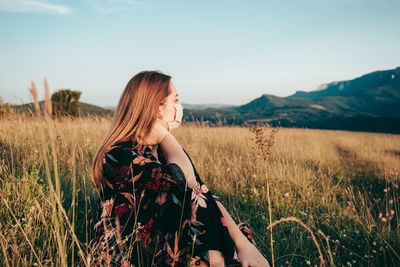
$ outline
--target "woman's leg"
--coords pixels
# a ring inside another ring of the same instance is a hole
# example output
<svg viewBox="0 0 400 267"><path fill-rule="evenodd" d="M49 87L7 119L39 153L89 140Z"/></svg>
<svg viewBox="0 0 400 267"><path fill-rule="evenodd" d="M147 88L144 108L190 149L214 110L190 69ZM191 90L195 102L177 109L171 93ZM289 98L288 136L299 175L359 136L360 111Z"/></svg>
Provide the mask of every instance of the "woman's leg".
<svg viewBox="0 0 400 267"><path fill-rule="evenodd" d="M237 225L236 223L226 210L225 208L219 200L215 200L222 213L227 222L231 221L230 225L232 226L227 228L233 229L237 228L239 233L240 234L235 233L235 237L238 237L238 235L242 235L245 241L246 240L247 240L253 244L259 250L258 246L256 244L251 230L246 223L240 221ZM235 248L234 258L234 262L228 264L231 264L228 266L237 266L233 264L236 263L238 267L240 264L237 253L237 249ZM242 241L236 241L239 242L244 242ZM235 245L236 247L236 243L235 241Z"/></svg>
<svg viewBox="0 0 400 267"><path fill-rule="evenodd" d="M216 200L217 205L221 212L223 216L224 220L229 232L229 234L231 238L235 244L235 246L239 243L248 241L243 233L239 228L237 224L225 208L220 201Z"/></svg>
<svg viewBox="0 0 400 267"><path fill-rule="evenodd" d="M245 235L247 239L257 247L257 244L256 244L251 230L247 224L243 222L239 222L238 225L239 228L244 235Z"/></svg>
<svg viewBox="0 0 400 267"><path fill-rule="evenodd" d="M225 262L223 257L220 251L216 250L209 250L208 253L209 253L210 267L225 267Z"/></svg>

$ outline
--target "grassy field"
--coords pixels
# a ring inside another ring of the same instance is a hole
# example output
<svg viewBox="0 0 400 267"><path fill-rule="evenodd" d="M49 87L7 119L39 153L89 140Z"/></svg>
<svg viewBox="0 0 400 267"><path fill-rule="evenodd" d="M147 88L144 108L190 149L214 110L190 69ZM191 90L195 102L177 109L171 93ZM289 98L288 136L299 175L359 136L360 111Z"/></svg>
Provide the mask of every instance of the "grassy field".
<svg viewBox="0 0 400 267"><path fill-rule="evenodd" d="M324 266L400 266L400 250L399 211L400 135L324 130L280 128L274 136L274 141L265 165L254 138L254 134L246 127L205 127L198 125L184 125L172 132L191 157L200 177L213 193L220 196L224 205L235 220L245 222L252 228L256 241L264 254L271 261L270 221L277 223L272 226L274 266L321 266L317 245L321 250ZM58 266L87 265L93 261L90 241L96 213L98 193L90 184L89 172L92 158L110 123L110 118L82 118L77 120L47 121L34 118L25 118L19 115L1 118L0 126L0 266ZM268 209L267 178L270 190L271 218ZM264 128L264 134L267 141L272 128Z"/></svg>

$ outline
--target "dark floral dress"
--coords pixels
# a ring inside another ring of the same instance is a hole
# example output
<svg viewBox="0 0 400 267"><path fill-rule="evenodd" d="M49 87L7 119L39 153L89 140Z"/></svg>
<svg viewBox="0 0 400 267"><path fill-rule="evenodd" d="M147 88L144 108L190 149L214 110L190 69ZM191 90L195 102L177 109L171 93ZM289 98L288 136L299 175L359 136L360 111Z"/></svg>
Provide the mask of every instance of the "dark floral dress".
<svg viewBox="0 0 400 267"><path fill-rule="evenodd" d="M151 148L145 145L135 149L136 141L128 140L117 144L104 154L103 163L103 175L107 184L99 190L100 196L97 222L94 227L95 259L96 266L210 266L208 250L217 250L221 252L227 266L241 266L237 256L235 245L231 238L223 216L215 201L220 198L213 194L201 180L187 152L184 149L192 164L197 182L193 188L188 187L182 169L175 163L168 164L160 146L157 146L158 160L153 154ZM244 235L255 245L251 230L245 223L237 224Z"/></svg>

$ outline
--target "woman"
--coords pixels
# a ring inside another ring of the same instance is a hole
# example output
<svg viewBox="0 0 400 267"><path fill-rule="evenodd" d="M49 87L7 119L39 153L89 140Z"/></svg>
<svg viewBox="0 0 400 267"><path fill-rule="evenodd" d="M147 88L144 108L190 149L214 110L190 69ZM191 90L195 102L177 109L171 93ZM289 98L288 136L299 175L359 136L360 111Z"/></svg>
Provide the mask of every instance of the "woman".
<svg viewBox="0 0 400 267"><path fill-rule="evenodd" d="M169 76L157 71L144 71L135 75L128 83L120 99L110 128L94 158L91 176L93 184L99 188L100 198L97 222L94 226L95 262L103 266L189 266L255 266L263 267L269 265L256 246L251 231L245 223L236 224L219 200L201 180L189 156L169 131L180 125L184 109L177 99L178 94Z"/></svg>

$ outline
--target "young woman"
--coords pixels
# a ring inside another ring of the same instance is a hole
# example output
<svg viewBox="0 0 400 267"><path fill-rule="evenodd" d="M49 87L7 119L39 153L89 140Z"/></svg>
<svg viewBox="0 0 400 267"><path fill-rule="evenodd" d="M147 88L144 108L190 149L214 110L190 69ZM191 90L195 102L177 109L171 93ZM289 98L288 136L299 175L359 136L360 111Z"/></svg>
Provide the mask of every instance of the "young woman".
<svg viewBox="0 0 400 267"><path fill-rule="evenodd" d="M257 247L249 227L244 223L236 224L219 200L218 196L212 194L200 178L189 156L169 131L180 125L184 109L178 100L178 93L169 76L157 71L144 71L135 75L128 83L120 98L111 126L93 160L91 177L100 194L97 222L94 227L95 263L104 266L181 266L243 266L262 267L270 266Z"/></svg>

